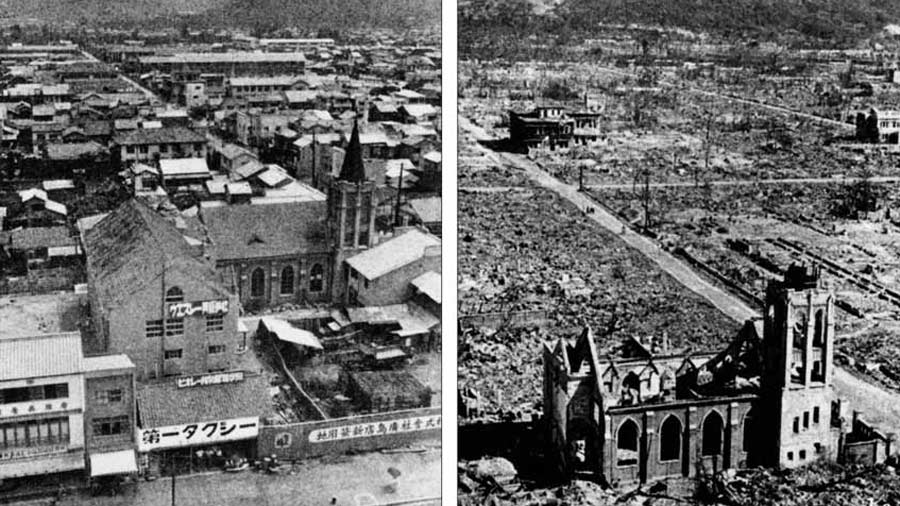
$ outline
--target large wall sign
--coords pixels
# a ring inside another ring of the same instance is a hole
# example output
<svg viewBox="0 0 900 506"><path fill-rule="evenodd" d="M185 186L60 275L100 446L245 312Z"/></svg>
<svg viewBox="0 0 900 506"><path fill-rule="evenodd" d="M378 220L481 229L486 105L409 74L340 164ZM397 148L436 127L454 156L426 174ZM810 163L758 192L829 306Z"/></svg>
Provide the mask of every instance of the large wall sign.
<svg viewBox="0 0 900 506"><path fill-rule="evenodd" d="M186 302L170 303L168 306L168 318L181 318L198 314L206 316L217 315L223 315L228 313L228 299L194 302Z"/></svg>
<svg viewBox="0 0 900 506"><path fill-rule="evenodd" d="M383 436L394 434L435 429L441 428L441 415L424 416L382 421L376 421L314 430L309 433L308 440L313 443L318 443L357 438Z"/></svg>
<svg viewBox="0 0 900 506"><path fill-rule="evenodd" d="M145 452L168 448L183 447L254 438L258 436L259 428L259 417L249 417L214 421L200 422L180 425L142 429L137 429L138 452Z"/></svg>

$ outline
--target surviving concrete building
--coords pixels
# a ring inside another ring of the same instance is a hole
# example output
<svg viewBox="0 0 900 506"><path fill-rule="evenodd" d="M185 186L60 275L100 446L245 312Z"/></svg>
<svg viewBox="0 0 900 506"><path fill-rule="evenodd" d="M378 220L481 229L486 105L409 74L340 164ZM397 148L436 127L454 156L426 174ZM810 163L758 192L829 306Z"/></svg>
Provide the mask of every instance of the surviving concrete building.
<svg viewBox="0 0 900 506"><path fill-rule="evenodd" d="M892 110L886 110L873 107L867 112L861 112L856 115L856 135L858 140L865 142L885 144L900 144L900 111Z"/></svg>
<svg viewBox="0 0 900 506"><path fill-rule="evenodd" d="M585 144L596 139L598 135L600 113L595 111L573 111L563 107L543 106L525 112L509 111L509 132L511 145L518 149L528 149L544 145L552 149L560 147L568 147L571 143Z"/></svg>
<svg viewBox="0 0 900 506"><path fill-rule="evenodd" d="M669 355L665 339L655 354L653 345L632 340L621 358L600 357L589 328L572 344L563 339L544 347L544 409L551 445L561 469L569 475L583 474L599 478L610 484L641 483L666 478L693 477L703 473L759 465L787 468L837 456L842 427L841 410L833 392L834 294L818 285L818 272L792 266L782 282L773 282L767 291L765 317L747 321L732 343L723 352L705 355Z"/></svg>

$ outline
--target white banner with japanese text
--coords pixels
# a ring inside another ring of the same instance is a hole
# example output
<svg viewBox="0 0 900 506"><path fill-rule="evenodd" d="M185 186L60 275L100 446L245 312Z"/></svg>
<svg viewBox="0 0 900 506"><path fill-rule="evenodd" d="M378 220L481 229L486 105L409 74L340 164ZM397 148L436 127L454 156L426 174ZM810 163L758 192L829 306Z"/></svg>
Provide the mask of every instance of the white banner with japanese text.
<svg viewBox="0 0 900 506"><path fill-rule="evenodd" d="M228 441L257 438L259 431L259 417L254 417L207 421L180 425L151 428L141 428L137 429L138 452L144 452L169 448L196 446Z"/></svg>
<svg viewBox="0 0 900 506"><path fill-rule="evenodd" d="M312 443L319 443L356 438L382 436L400 433L437 429L441 428L441 414L414 417L383 421L376 421L357 424L351 424L313 430L308 434L308 441Z"/></svg>

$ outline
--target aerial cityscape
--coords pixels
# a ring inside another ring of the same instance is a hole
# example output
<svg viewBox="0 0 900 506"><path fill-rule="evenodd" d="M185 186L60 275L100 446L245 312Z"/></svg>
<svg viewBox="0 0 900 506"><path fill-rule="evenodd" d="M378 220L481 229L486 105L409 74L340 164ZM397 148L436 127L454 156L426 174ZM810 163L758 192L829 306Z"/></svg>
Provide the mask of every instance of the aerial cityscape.
<svg viewBox="0 0 900 506"><path fill-rule="evenodd" d="M458 504L677 505L900 505L896 434L900 433L900 408L897 173L900 120L900 11L892 4L873 2L731 2L592 0L468 0L459 2L458 124Z"/></svg>
<svg viewBox="0 0 900 506"><path fill-rule="evenodd" d="M442 256L441 55L439 13L410 2L318 8L316 16L299 16L303 1L279 16L276 4L216 1L34 2L11 0L0 17L0 503L40 505L441 504L441 260Z"/></svg>

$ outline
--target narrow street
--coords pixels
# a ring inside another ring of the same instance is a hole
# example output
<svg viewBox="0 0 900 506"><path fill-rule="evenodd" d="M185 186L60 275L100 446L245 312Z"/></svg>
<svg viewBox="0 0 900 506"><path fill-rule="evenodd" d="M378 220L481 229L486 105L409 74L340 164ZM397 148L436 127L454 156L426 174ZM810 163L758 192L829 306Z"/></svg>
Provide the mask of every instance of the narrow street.
<svg viewBox="0 0 900 506"><path fill-rule="evenodd" d="M584 210L591 206L595 211L585 215L616 235L627 244L642 253L679 282L705 299L735 321L741 322L760 314L738 297L712 284L678 259L658 246L654 241L628 228L624 222L600 207L586 195L578 191L577 186L567 184L550 175L525 156L508 153L495 153L483 148L488 156L493 157L498 163L523 170L535 183L556 193ZM835 369L834 386L838 397L847 401L851 410L862 411L864 419L868 420L885 432L900 434L900 394L868 382L839 367ZM486 138L485 132L465 118L460 117L459 126L477 138Z"/></svg>

